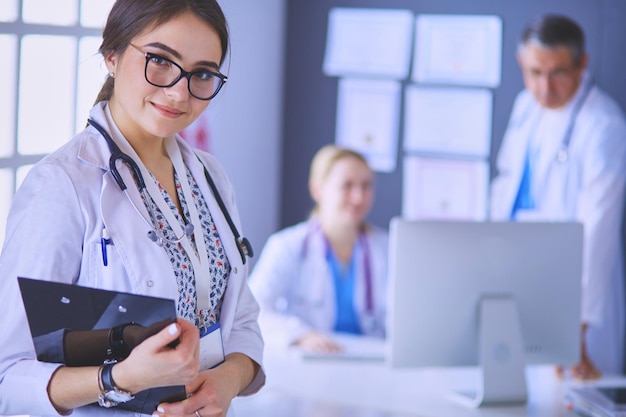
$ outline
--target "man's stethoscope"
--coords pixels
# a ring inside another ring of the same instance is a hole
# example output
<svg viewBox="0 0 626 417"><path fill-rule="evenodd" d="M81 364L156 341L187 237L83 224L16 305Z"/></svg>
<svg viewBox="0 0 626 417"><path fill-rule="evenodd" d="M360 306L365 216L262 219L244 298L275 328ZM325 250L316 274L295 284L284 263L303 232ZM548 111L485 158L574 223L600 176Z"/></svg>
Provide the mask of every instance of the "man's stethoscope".
<svg viewBox="0 0 626 417"><path fill-rule="evenodd" d="M130 203L141 218L151 229L147 235L150 240L160 245L164 242L176 243L193 233L194 227L191 223L186 224L184 228L184 233L180 236L175 236L175 239L168 239L144 217L129 197L126 191L127 187L116 166L117 161L123 162L129 169L141 194L145 193L146 189L146 185L140 169L136 162L127 154L124 154L105 129L98 123L89 117L88 124L94 127L103 137L107 143L111 154L109 161L109 169L116 182L119 187L126 195ZM253 257L253 252L252 247L247 238L241 237L220 195L216 186L207 169L203 163L204 173L209 186L234 236L237 248L240 254L243 264L246 264L246 257ZM105 244L107 242L103 241L103 257L106 265ZM103 236L103 240L108 239L108 236Z"/></svg>
<svg viewBox="0 0 626 417"><path fill-rule="evenodd" d="M583 82L583 89L578 99L574 102L566 130L563 137L560 147L556 154L555 161L563 164L567 162L569 158L569 148L576 120L582 107L590 93L594 85L594 80L591 78Z"/></svg>

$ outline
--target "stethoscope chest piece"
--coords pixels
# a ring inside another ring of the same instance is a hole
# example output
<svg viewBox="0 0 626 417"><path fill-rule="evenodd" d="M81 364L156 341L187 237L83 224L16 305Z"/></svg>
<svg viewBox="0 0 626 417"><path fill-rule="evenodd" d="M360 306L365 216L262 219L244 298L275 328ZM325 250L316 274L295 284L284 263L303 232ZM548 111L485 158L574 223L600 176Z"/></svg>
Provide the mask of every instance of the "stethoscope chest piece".
<svg viewBox="0 0 626 417"><path fill-rule="evenodd" d="M557 162L562 164L567 163L567 162L569 158L569 154L567 149L561 148L557 153L556 158L555 158Z"/></svg>
<svg viewBox="0 0 626 417"><path fill-rule="evenodd" d="M580 111L584 103L592 90L594 83L593 79L588 79L584 84L583 91L577 98L573 105L573 108L571 112L569 121L567 125L560 149L559 149L555 158L555 161L561 164L567 163L569 159L569 154L570 142L572 138L574 127Z"/></svg>

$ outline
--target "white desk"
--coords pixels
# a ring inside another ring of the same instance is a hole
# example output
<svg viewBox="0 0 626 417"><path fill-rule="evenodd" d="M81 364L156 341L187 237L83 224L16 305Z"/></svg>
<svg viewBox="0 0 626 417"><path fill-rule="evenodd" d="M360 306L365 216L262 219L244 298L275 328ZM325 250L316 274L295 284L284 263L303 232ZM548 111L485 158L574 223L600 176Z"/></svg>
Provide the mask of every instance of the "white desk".
<svg viewBox="0 0 626 417"><path fill-rule="evenodd" d="M432 369L392 369L385 362L333 360L305 360L295 351L284 352L268 346L265 355L265 366L267 374L267 384L257 395L235 399L233 403L236 417L427 417L572 417L577 415L567 410L562 401L568 386L581 384L571 381L557 381L553 366L530 366L527 371L529 401L526 406L487 407L472 409L454 402L448 395L451 390L472 390L479 376L476 368ZM624 378L614 378L622 382Z"/></svg>

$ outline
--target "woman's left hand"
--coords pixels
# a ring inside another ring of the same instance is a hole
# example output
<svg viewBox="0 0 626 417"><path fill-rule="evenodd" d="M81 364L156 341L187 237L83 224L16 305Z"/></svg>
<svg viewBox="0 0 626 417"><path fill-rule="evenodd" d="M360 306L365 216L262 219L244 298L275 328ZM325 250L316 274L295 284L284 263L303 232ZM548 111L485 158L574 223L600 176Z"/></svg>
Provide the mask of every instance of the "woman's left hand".
<svg viewBox="0 0 626 417"><path fill-rule="evenodd" d="M166 403L160 404L154 416L172 417L176 416L185 417L226 417L232 399L236 394L229 388L232 384L228 382L228 376L223 375L218 376L217 369L201 372L196 379L190 384L186 386L188 398L180 402L174 403Z"/></svg>
<svg viewBox="0 0 626 417"><path fill-rule="evenodd" d="M188 398L176 403L161 403L153 416L170 417L226 417L232 400L244 388L250 383L258 368L248 357L242 354L236 353L228 356L225 362L215 368L201 372L195 380L186 386Z"/></svg>

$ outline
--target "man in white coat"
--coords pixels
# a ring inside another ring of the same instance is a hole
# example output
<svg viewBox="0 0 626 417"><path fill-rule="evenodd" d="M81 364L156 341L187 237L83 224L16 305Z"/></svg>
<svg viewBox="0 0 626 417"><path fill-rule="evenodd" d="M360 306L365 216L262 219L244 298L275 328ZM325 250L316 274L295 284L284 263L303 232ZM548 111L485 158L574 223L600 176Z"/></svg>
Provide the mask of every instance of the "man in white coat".
<svg viewBox="0 0 626 417"><path fill-rule="evenodd" d="M597 379L601 374L623 373L624 339L624 293L621 227L626 179L626 122L622 111L615 101L597 87L586 70L588 61L584 46L584 34L578 24L563 15L545 15L534 21L523 31L518 47L517 56L526 89L517 96L497 160L497 176L492 185L491 218L497 220L580 221L584 226L584 238L581 317L582 329L580 362L570 368L574 378Z"/></svg>

